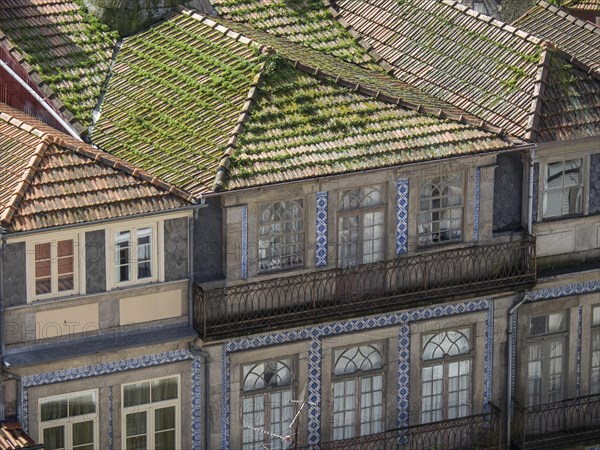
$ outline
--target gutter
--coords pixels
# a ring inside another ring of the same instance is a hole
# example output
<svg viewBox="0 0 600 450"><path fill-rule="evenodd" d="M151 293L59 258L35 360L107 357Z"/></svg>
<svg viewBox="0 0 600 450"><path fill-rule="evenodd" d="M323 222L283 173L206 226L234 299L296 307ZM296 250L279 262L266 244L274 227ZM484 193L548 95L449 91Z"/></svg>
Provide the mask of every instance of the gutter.
<svg viewBox="0 0 600 450"><path fill-rule="evenodd" d="M7 71L9 75L23 87L29 94L33 96L52 117L58 122L59 122L66 132L76 139L83 142L79 134L74 131L70 124L69 124L53 109L47 104L45 100L13 71L4 61L0 60L0 67Z"/></svg>
<svg viewBox="0 0 600 450"><path fill-rule="evenodd" d="M511 415L513 403L512 400L513 395L512 390L512 383L513 357L515 349L512 346L512 336L515 331L513 327L513 317L517 310L527 299L526 294L519 294L521 298L518 302L513 305L508 311L507 320L508 320L507 341L507 367L506 390L506 413L505 417L506 429L506 448L511 448Z"/></svg>
<svg viewBox="0 0 600 450"><path fill-rule="evenodd" d="M193 329L193 294L194 272L194 252L193 248L194 228L194 222L196 209L193 216L188 218L188 287L188 326Z"/></svg>

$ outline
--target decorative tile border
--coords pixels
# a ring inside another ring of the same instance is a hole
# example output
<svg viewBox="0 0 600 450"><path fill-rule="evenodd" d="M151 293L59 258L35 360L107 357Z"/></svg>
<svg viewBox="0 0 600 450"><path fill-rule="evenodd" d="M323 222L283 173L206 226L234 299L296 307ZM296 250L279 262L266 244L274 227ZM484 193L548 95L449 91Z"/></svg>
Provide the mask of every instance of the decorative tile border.
<svg viewBox="0 0 600 450"><path fill-rule="evenodd" d="M108 442L109 450L113 450L113 386L110 384L108 394Z"/></svg>
<svg viewBox="0 0 600 450"><path fill-rule="evenodd" d="M578 295L597 292L600 292L600 280L598 281L591 281L572 284L530 291L526 295L527 301L533 301L544 300L563 297L565 296Z"/></svg>
<svg viewBox="0 0 600 450"><path fill-rule="evenodd" d="M513 333L511 338L512 354L511 386L511 390L513 398L514 398L516 390L516 372L517 354L516 350L517 346L518 322L518 308L514 312L512 319ZM511 398L510 406L511 404L511 409L510 414L512 419L514 412L514 402ZM513 306L519 302L519 300L517 297L513 302Z"/></svg>
<svg viewBox="0 0 600 450"><path fill-rule="evenodd" d="M315 265L317 267L322 267L327 266L327 262L328 256L327 252L328 216L328 191L322 191L316 193L316 232Z"/></svg>
<svg viewBox="0 0 600 450"><path fill-rule="evenodd" d="M397 181L396 217L396 253L399 254L406 253L408 249L408 220L409 188L409 178L402 178Z"/></svg>
<svg viewBox="0 0 600 450"><path fill-rule="evenodd" d="M105 363L26 376L21 378L21 405L20 418L24 430L28 431L28 388L57 383L67 382L92 377L157 366L189 360L195 361L196 357L187 349L182 349L130 359ZM201 412L196 409L198 402L194 402L194 393L192 393L192 429L201 427L195 420L200 417ZM195 379L199 380L200 364L192 365L192 387ZM200 450L200 437L196 435L197 441L193 434L192 449ZM109 433L112 432L112 407L109 411ZM112 387L109 388L109 406L112 402ZM109 434L109 444L112 442L112 434ZM197 384L198 396L200 389L199 383Z"/></svg>
<svg viewBox="0 0 600 450"><path fill-rule="evenodd" d="M321 366L322 362L321 343L323 337L332 336L363 330L375 329L399 324L398 365L398 426L409 426L410 336L410 323L416 321L429 320L457 314L461 314L487 310L484 374L484 399L491 399L493 378L492 368L493 348L493 313L488 311L494 307L491 300L481 299L447 305L443 305L384 315L351 320L335 323L313 326L301 329L228 341L222 347L222 406L221 449L230 449L230 353L310 339L308 346L309 369L308 380L309 417L308 430L309 445L318 445L320 441L320 432Z"/></svg>
<svg viewBox="0 0 600 450"><path fill-rule="evenodd" d="M486 321L485 336L485 343L484 374L484 382L483 403L484 412L490 412L490 404L492 400L492 387L493 365L494 330L494 309L492 303L488 309Z"/></svg>
<svg viewBox="0 0 600 450"><path fill-rule="evenodd" d="M247 279L248 275L248 206L244 205L242 208L242 218L241 241L241 279Z"/></svg>
<svg viewBox="0 0 600 450"><path fill-rule="evenodd" d="M475 193L473 225L474 233L474 241L479 241L479 226L480 204L480 187L481 171L479 167L477 167L475 173Z"/></svg>
<svg viewBox="0 0 600 450"><path fill-rule="evenodd" d="M313 338L310 342L308 352L308 387L307 391L308 405L308 445L318 445L320 442L321 426L321 412L320 408L321 402L321 384L322 344L321 339Z"/></svg>
<svg viewBox="0 0 600 450"><path fill-rule="evenodd" d="M576 371L576 396L578 397L580 396L581 378L581 363L582 325L582 314L583 310L582 306L579 306L578 311L578 319L577 338Z"/></svg>
<svg viewBox="0 0 600 450"><path fill-rule="evenodd" d="M202 419L201 388L201 367L202 365L199 357L193 357L192 364L191 383L192 387L191 400L191 421L192 425L191 429L192 435L192 449L201 449L201 437L203 432L208 432L208 430L203 430L202 427L203 423ZM208 404L208 399L205 398L203 403ZM204 412L207 413L208 409L207 407Z"/></svg>

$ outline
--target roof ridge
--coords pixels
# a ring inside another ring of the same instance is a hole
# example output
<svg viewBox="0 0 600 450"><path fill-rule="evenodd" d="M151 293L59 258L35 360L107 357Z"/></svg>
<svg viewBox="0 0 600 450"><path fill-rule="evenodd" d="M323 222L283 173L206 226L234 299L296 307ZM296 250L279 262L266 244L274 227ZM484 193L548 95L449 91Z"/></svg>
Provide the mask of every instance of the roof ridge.
<svg viewBox="0 0 600 450"><path fill-rule="evenodd" d="M227 172L231 164L231 157L234 155L239 134L243 133L244 124L250 116L250 112L256 101L258 94L258 90L264 78L262 71L264 67L264 62L261 68L255 76L253 80L240 114L224 150L223 155L219 163L212 188L214 192L222 190Z"/></svg>
<svg viewBox="0 0 600 450"><path fill-rule="evenodd" d="M545 48L543 52L534 83L534 93L531 105L531 110L529 114L528 124L525 130L525 135L526 139L533 140L534 136L537 132L543 105L543 101L547 80L548 73L549 53L548 48Z"/></svg>
<svg viewBox="0 0 600 450"><path fill-rule="evenodd" d="M357 92L377 99L392 104L416 111L420 113L434 116L441 119L446 119L468 125L475 126L483 130L495 133L501 135L506 135L505 130L499 127L496 127L484 121L470 119L462 115L448 113L443 110L424 106L420 104L409 102L400 97L382 93L378 90L373 89L361 83L356 83L336 75L293 59L283 57L294 64L294 68L317 77L331 80L336 84L343 87L351 89Z"/></svg>
<svg viewBox="0 0 600 450"><path fill-rule="evenodd" d="M542 45L543 40L525 31L492 17L469 8L456 0L440 0L440 2L462 13L463 14L486 23L510 34L517 36L525 41L535 45Z"/></svg>
<svg viewBox="0 0 600 450"><path fill-rule="evenodd" d="M180 12L194 19L232 39L237 42L239 42L248 46L256 48L261 52L271 52L271 47L265 44L261 44L255 40L235 31L212 19L186 7L179 5L177 8Z"/></svg>
<svg viewBox="0 0 600 450"><path fill-rule="evenodd" d="M360 46L373 58L374 62L384 68L388 72L393 70L393 67L385 61L373 47L366 42L362 35L356 31L352 25L347 22L335 8L334 5L335 0L322 0L323 5L329 10L333 17L341 26L347 30Z"/></svg>
<svg viewBox="0 0 600 450"><path fill-rule="evenodd" d="M580 19L578 17L574 16L563 9L555 6L549 3L544 0L537 0L536 4L541 7L549 11L553 14L567 20L577 26L584 29L600 34L600 26L599 26L592 22ZM521 17L520 17L514 22L516 23Z"/></svg>
<svg viewBox="0 0 600 450"><path fill-rule="evenodd" d="M26 53L21 50L5 33L0 30L0 46L2 46L8 55L13 57L17 64L19 64L27 74L32 84L36 86L41 93L45 98L51 107L64 118L67 123L72 126L75 131L80 135L85 131L85 128L74 115L60 99L56 93L44 79L39 75L38 71L29 64L25 57ZM22 80L27 83L28 80Z"/></svg>
<svg viewBox="0 0 600 450"><path fill-rule="evenodd" d="M194 201L194 196L180 189L175 186L160 179L124 160L108 153L89 144L79 145L74 145L67 142L59 136L41 130L15 117L4 111L0 112L1 119L21 129L38 137L49 146L53 144L70 150L80 155L91 159L116 170L119 170L140 180L151 184L156 187L178 196L186 201L190 202ZM30 176L29 183L35 173L25 172ZM0 221L8 220L0 216ZM43 149L45 154L46 148Z"/></svg>

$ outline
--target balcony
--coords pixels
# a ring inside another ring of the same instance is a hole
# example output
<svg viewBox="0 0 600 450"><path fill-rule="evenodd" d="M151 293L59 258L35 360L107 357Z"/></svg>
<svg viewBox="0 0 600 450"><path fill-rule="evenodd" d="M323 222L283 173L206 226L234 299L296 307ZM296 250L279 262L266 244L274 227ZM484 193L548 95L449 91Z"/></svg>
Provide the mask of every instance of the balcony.
<svg viewBox="0 0 600 450"><path fill-rule="evenodd" d="M600 394L575 398L562 401L525 408L515 408L515 432L512 440L513 448L524 449L555 449L571 448L588 444L597 444L600 440Z"/></svg>
<svg viewBox="0 0 600 450"><path fill-rule="evenodd" d="M194 287L195 316L194 321L196 329L203 338L210 339L275 329L343 317L350 317L395 310L426 304L456 296L470 296L487 292L501 292L534 283L536 278L535 255L535 239L529 235L511 241L466 247L428 251L402 256L392 260L373 263L345 269L316 270L311 272L214 289L203 289L199 284Z"/></svg>
<svg viewBox="0 0 600 450"><path fill-rule="evenodd" d="M447 450L458 449L499 449L501 444L501 413L494 405L490 405L490 412L472 416L432 423L412 426L376 434L349 439L325 443L311 447L323 450L402 450L443 449Z"/></svg>

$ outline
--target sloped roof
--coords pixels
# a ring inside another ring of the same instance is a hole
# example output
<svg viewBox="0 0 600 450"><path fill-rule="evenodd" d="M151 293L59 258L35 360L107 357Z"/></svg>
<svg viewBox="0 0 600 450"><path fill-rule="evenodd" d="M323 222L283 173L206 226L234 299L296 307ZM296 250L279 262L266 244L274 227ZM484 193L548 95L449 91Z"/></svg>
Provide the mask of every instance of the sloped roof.
<svg viewBox="0 0 600 450"><path fill-rule="evenodd" d="M600 11L600 0L573 0L566 2L563 6L569 9L575 10L592 11Z"/></svg>
<svg viewBox="0 0 600 450"><path fill-rule="evenodd" d="M185 14L180 14L145 32L125 40L118 54L101 111L101 115L92 132L92 141L105 150L145 169L195 195L211 190L220 159L243 110L249 92L265 60L257 48L248 45L249 40L233 34L226 36L215 22L210 22L216 29Z"/></svg>
<svg viewBox="0 0 600 450"><path fill-rule="evenodd" d="M19 422L13 422L7 421L0 424L0 446L0 450L31 449L29 450L38 449L44 449L43 445L36 445L34 440L23 430Z"/></svg>
<svg viewBox="0 0 600 450"><path fill-rule="evenodd" d="M556 7L542 0L538 0L536 5L515 21L514 25L535 35L540 38L550 41L585 64L600 71L600 27L589 22L579 19Z"/></svg>
<svg viewBox="0 0 600 450"><path fill-rule="evenodd" d="M258 96L232 154L227 189L233 189L396 165L445 157L504 149L512 144L496 135L473 126L418 113L355 91L329 80L296 70L290 62L283 60L278 63L278 70L266 78L260 87Z"/></svg>
<svg viewBox="0 0 600 450"><path fill-rule="evenodd" d="M352 33L347 29L334 17L335 11L325 7L322 0L211 0L220 16L239 22L247 23L254 28L325 53L333 55L343 60L365 66L375 70L380 70L368 53L356 40Z"/></svg>
<svg viewBox="0 0 600 450"><path fill-rule="evenodd" d="M466 111L487 122L504 129L508 133L523 139L536 140L536 126L540 121L539 115L544 106L542 79L545 72L557 69L546 65L550 58L546 58L547 46L538 38L526 32L476 12L453 0L336 0L334 5L340 14L391 67L396 77ZM587 109L595 103L595 95L600 89L600 80L592 73L591 98L587 98L583 107ZM596 119L595 125L586 120L584 128L592 135L600 134L600 109L594 111ZM592 71L563 53L559 53L559 58L580 70ZM583 124L569 122L572 118L579 119L578 115L569 115L560 123L565 130L579 127ZM571 101L570 108L579 108L580 101Z"/></svg>
<svg viewBox="0 0 600 450"><path fill-rule="evenodd" d="M191 197L182 191L121 160L74 139L21 112L0 103L0 225L12 231L23 231L131 215L140 213L165 210L184 206L191 201Z"/></svg>
<svg viewBox="0 0 600 450"><path fill-rule="evenodd" d="M108 71L113 50L117 36L99 23L97 19L86 11L78 0L42 0L30 1L8 0L0 2L0 44L25 66L32 78L53 101L58 110L64 110L63 103L74 118L68 113L63 114L79 133L83 132L92 120L92 111L96 104Z"/></svg>
<svg viewBox="0 0 600 450"><path fill-rule="evenodd" d="M511 142L481 128L486 124L381 72L374 72L230 21L213 19L186 11L147 32L126 41L118 55L99 120L92 133L92 140L102 148L126 159L197 195L224 188L232 189L448 156L511 147Z"/></svg>

